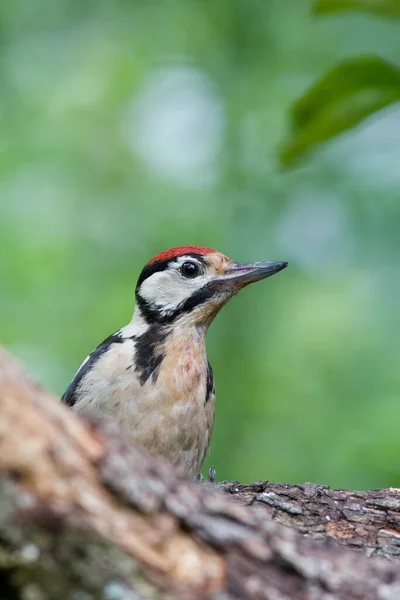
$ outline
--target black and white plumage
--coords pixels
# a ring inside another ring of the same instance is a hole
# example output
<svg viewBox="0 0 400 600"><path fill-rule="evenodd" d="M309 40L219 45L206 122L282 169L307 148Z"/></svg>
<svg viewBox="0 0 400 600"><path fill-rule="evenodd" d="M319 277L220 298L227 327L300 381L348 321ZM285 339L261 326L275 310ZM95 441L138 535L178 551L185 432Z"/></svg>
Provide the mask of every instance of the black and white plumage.
<svg viewBox="0 0 400 600"><path fill-rule="evenodd" d="M133 443L144 448L152 454L163 456L190 477L197 474L209 450L214 421L215 401L215 386L213 372L206 355L205 336L209 325L220 309L235 293L248 284L267 277L286 267L287 263L255 263L238 265L217 251L201 247L180 247L163 252L147 263L139 277L136 288L136 308L131 322L102 342L83 363L61 399L76 411L90 409L112 418Z"/></svg>

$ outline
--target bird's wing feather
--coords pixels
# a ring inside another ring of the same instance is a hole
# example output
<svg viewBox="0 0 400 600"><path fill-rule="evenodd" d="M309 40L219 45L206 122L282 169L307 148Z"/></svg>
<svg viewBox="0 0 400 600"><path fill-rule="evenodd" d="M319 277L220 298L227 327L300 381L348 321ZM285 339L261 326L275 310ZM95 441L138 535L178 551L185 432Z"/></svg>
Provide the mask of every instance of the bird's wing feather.
<svg viewBox="0 0 400 600"><path fill-rule="evenodd" d="M118 331L107 338L87 357L78 370L70 385L68 387L61 398L60 400L71 407L77 402L78 398L77 392L80 384L84 376L90 371L93 366L105 352L109 349L112 344L118 343L122 343L124 339L120 331Z"/></svg>

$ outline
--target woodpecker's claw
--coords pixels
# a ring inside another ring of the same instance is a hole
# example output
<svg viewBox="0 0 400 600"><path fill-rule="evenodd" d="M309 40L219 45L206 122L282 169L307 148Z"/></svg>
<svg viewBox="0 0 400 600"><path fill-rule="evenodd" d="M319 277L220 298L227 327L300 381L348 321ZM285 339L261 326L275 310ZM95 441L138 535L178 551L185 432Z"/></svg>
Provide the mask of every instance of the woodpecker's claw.
<svg viewBox="0 0 400 600"><path fill-rule="evenodd" d="M213 483L215 482L216 472L215 468L213 465L209 468L208 475L208 481L209 483Z"/></svg>
<svg viewBox="0 0 400 600"><path fill-rule="evenodd" d="M209 483L213 483L215 482L216 472L215 468L213 465L209 468L208 473L207 482ZM194 481L196 483L205 483L205 479L201 473L199 473L195 476Z"/></svg>

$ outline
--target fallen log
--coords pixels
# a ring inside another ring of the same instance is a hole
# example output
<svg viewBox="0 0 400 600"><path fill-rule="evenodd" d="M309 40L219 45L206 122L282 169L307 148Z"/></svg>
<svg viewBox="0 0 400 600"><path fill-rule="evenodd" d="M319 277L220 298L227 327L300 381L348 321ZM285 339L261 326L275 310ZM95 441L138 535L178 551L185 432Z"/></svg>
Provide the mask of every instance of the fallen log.
<svg viewBox="0 0 400 600"><path fill-rule="evenodd" d="M164 460L152 458L127 444L114 425L90 413L79 418L33 382L5 351L0 351L0 598L6 600L132 600L140 598L184 598L315 599L330 600L373 599L398 600L400 596L400 570L398 566L400 491L392 489L367 492L353 492L309 484L295 486L261 483L246 485L230 482L213 485L192 483L184 480Z"/></svg>

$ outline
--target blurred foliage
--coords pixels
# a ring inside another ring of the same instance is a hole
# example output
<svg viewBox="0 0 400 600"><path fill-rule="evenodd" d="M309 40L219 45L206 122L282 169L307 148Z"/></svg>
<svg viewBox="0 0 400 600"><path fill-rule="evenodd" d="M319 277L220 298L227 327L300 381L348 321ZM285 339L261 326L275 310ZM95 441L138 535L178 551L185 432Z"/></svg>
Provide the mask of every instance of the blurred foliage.
<svg viewBox="0 0 400 600"><path fill-rule="evenodd" d="M291 267L277 276L248 288L224 308L208 334L208 348L217 383L217 416L209 464L215 464L218 478L317 481L335 486L364 487L400 486L398 427L400 419L400 315L397 302L400 291L400 204L399 199L400 111L397 105L379 112L314 153L297 169L279 172L278 152L287 134L288 109L322 74L365 55L378 57L386 66L400 65L399 21L349 11L333 18L316 19L308 0L188 0L116 2L65 0L18 0L0 5L1 57L0 136L0 334L3 342L24 361L42 382L61 395L83 358L105 337L130 320L136 278L144 262L162 249L184 243L214 246L237 260L288 259ZM370 101L360 80L360 99ZM310 123L319 109L306 113Z"/></svg>
<svg viewBox="0 0 400 600"><path fill-rule="evenodd" d="M281 161L283 165L290 165L304 155L307 150L351 128L370 115L390 105L400 101L400 69L378 56L362 56L349 59L334 67L307 91L294 105L291 111L292 123L292 134L290 140L286 142L281 153ZM384 16L400 16L400 0L316 0L314 7L315 14L334 12L351 8L363 9Z"/></svg>
<svg viewBox="0 0 400 600"><path fill-rule="evenodd" d="M291 113L293 125L293 132L291 141L287 143L281 155L282 164L288 165L303 155L305 151L351 128L365 118L377 111L389 105L400 101L400 69L378 57L361 57L347 60L331 70L309 89L293 107Z"/></svg>
<svg viewBox="0 0 400 600"><path fill-rule="evenodd" d="M317 14L334 12L351 9L355 9L364 10L378 15L387 17L394 16L400 16L400 0L315 0L314 11Z"/></svg>

